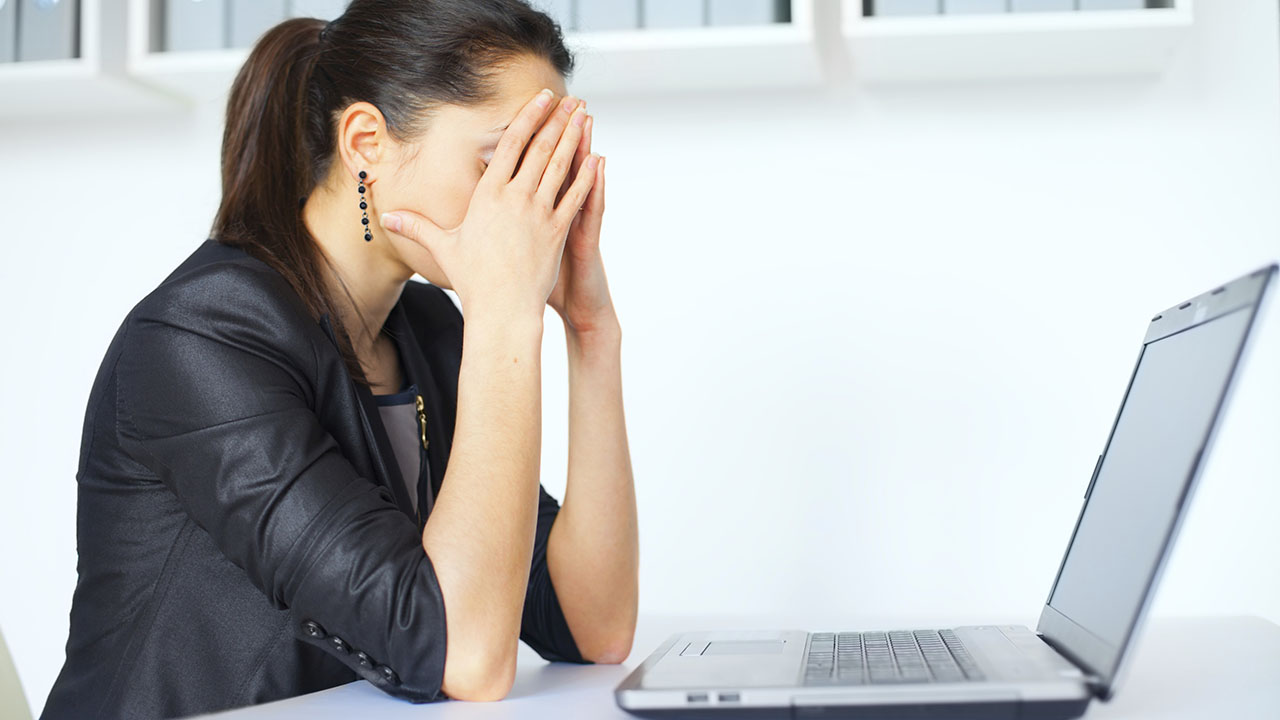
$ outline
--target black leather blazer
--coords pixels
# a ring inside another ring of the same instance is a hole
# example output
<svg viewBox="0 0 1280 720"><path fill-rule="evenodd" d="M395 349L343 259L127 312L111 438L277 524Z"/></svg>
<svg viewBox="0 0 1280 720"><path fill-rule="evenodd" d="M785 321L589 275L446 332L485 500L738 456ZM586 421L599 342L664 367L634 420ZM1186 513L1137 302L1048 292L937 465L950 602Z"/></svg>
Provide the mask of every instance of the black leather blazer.
<svg viewBox="0 0 1280 720"><path fill-rule="evenodd" d="M342 362L328 315L316 322L282 276L245 252L209 238L128 313L107 349L87 403L78 468L77 546L79 555L65 662L42 711L45 718L173 717L271 701L364 678L389 694L418 703L446 698L441 691L446 643L446 610L432 564L421 545L422 520L417 520L371 392L353 381ZM407 379L422 389L427 420L429 475L437 493L445 475L455 423L463 319L442 289L410 279L388 319ZM535 546L520 638L546 659L582 662L556 597L546 565L546 539L560 505L541 487Z"/></svg>

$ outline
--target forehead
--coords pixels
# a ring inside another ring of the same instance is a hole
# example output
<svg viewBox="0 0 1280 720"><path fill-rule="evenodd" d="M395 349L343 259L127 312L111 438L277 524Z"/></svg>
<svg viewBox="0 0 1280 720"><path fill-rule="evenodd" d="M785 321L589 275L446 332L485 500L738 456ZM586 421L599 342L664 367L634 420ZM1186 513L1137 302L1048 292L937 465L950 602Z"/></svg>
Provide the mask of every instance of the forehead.
<svg viewBox="0 0 1280 720"><path fill-rule="evenodd" d="M544 87L549 88L559 96L566 95L565 81L547 60L532 56L522 55L512 59L498 67L496 74L495 97L491 103L497 109L506 111L508 119L512 118L534 95Z"/></svg>
<svg viewBox="0 0 1280 720"><path fill-rule="evenodd" d="M551 64L544 59L530 56L518 56L495 68L493 91L493 96L488 102L471 106L449 106L443 110L438 119L450 124L466 125L473 132L483 135L500 136L502 127L506 126L533 97L541 88L549 88L560 98L567 92L564 80Z"/></svg>

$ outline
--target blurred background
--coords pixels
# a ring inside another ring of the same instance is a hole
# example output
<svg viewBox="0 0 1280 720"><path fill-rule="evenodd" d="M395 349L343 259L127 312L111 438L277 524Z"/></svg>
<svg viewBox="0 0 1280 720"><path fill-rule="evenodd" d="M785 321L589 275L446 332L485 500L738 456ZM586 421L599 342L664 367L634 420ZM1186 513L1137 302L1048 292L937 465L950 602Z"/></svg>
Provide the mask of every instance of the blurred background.
<svg viewBox="0 0 1280 720"><path fill-rule="evenodd" d="M923 2L546 0L580 54L570 91L587 98L596 121L594 148L610 157L603 255L623 328L624 397L641 521L641 613L765 614L838 619L845 630L884 615L1036 624L1130 375L1151 315L1280 257L1280 14L1275 1L1247 0L1152 2ZM6 308L0 443L5 488L0 507L0 620L29 701L38 711L61 665L76 571L76 470L86 400L107 344L128 311L205 239L219 200L219 153L226 87L248 51L235 41L228 0L211 35L190 34L208 23L158 0L80 0L75 28L40 23L0 68L0 223L6 255L0 263L0 300ZM1280 623L1280 310L1273 303L1261 324L1153 608L1153 614L1256 614ZM567 453L567 373L562 329L549 310L544 349L543 484L562 497ZM335 3L303 4L281 12L330 13Z"/></svg>

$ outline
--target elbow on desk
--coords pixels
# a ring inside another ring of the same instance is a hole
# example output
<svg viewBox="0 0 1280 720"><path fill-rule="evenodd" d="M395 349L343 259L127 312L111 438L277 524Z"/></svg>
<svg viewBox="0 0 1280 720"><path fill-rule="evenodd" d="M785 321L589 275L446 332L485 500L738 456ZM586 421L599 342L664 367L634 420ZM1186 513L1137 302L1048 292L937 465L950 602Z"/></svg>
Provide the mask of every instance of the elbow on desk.
<svg viewBox="0 0 1280 720"><path fill-rule="evenodd" d="M484 654L476 654L466 657L450 657L446 661L442 690L451 699L476 702L491 702L505 699L513 686L516 673L516 652L507 651Z"/></svg>
<svg viewBox="0 0 1280 720"><path fill-rule="evenodd" d="M583 659L595 664L618 664L624 662L631 652L634 639L635 624L633 620L627 627L614 630L599 637L587 639L581 645L579 649Z"/></svg>

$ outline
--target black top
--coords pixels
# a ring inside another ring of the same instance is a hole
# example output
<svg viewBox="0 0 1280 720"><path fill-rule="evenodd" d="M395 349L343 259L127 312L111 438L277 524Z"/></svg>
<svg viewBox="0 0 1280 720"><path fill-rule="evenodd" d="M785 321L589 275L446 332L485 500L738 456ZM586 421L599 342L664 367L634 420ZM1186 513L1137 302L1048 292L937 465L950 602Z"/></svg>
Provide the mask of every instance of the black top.
<svg viewBox="0 0 1280 720"><path fill-rule="evenodd" d="M431 561L421 547L421 531L370 390L353 382L339 354L327 314L316 322L281 274L241 250L209 239L127 314L107 350L88 399L78 466L77 540L79 557L65 661L44 708L43 718L174 717L266 702L365 678L389 694L415 702L441 700L447 612ZM410 279L388 318L407 379L423 391L433 489L438 496L454 432L463 319L442 289ZM583 661L566 624L546 566L546 543L559 504L541 486L535 542L520 638L547 660Z"/></svg>

